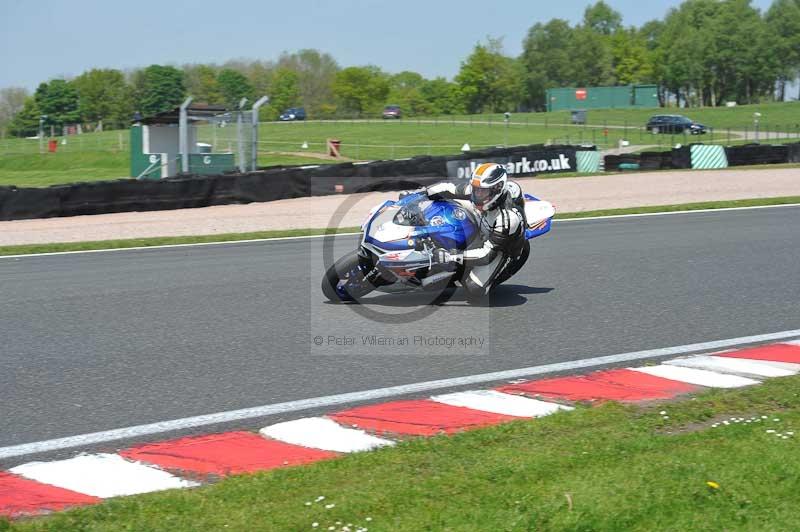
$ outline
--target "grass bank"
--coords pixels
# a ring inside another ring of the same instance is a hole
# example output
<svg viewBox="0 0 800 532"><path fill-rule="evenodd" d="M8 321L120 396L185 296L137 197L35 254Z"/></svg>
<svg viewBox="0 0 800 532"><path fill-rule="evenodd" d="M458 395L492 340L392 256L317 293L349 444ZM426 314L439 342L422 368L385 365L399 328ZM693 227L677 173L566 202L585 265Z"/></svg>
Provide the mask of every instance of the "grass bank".
<svg viewBox="0 0 800 532"><path fill-rule="evenodd" d="M0 155L0 186L35 187L42 187L80 182L110 180L128 178L130 173L130 157L128 151L95 151L64 150L54 153L39 154L35 153ZM259 165L264 166L322 164L326 162L315 157L306 157L268 152L259 154Z"/></svg>
<svg viewBox="0 0 800 532"><path fill-rule="evenodd" d="M799 530L800 516L796 506L800 480L800 397L797 393L800 377L773 379L760 386L733 391L710 391L690 400L645 406L610 404L592 408L586 407L537 420L516 422L454 435L406 441L393 448L353 455L314 465L230 478L199 489L158 493L110 500L97 506L0 526L17 530L341 530L342 526L367 527L370 531L425 530Z"/></svg>
<svg viewBox="0 0 800 532"><path fill-rule="evenodd" d="M192 244L215 242L230 242L247 240L359 232L358 226L335 229L296 229L194 236L166 237L43 244L0 246L0 256L76 251L83 251L148 247L167 245ZM605 216L714 209L773 205L800 204L800 196L721 201L614 209L599 210L570 213L558 213L555 219L570 219Z"/></svg>

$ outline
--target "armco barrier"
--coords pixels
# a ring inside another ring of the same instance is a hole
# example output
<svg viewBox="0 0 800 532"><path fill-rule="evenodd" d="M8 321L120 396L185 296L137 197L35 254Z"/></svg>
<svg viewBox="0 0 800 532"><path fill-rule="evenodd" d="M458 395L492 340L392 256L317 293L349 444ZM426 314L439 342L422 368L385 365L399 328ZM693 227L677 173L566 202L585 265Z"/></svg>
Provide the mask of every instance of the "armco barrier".
<svg viewBox="0 0 800 532"><path fill-rule="evenodd" d="M496 159L510 163L532 161L574 161L576 150L595 150L591 147L529 145L470 152L454 156L421 156L403 160L377 161L363 164L349 163L308 167L288 167L270 168L247 174L226 174L214 176L195 176L152 181L138 181L131 179L34 188L0 187L0 220L9 220L137 211L166 210L228 204L272 201L280 199L381 190L399 190L427 185L448 178L448 162L461 161L465 164ZM559 165L558 171L572 171Z"/></svg>

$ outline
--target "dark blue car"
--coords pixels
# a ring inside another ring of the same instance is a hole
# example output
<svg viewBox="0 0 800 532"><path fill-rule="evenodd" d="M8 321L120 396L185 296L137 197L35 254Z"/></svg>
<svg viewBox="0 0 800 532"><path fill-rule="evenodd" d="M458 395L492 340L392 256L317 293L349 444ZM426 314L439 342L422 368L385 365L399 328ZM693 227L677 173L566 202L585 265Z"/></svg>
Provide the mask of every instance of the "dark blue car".
<svg viewBox="0 0 800 532"><path fill-rule="evenodd" d="M707 127L701 124L695 122L685 116L677 115L657 115L650 118L646 125L646 129L653 133L667 133L676 134L688 133L694 135L704 134L707 133Z"/></svg>
<svg viewBox="0 0 800 532"><path fill-rule="evenodd" d="M305 111L303 107L296 107L287 109L280 115L279 120L283 121L306 120L306 115Z"/></svg>

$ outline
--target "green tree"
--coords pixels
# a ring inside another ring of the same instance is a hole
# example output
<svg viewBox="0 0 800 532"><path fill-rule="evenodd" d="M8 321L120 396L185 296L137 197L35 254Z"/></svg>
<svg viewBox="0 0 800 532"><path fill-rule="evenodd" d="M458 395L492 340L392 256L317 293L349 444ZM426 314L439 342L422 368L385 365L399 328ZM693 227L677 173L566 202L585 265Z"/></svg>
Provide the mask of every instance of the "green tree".
<svg viewBox="0 0 800 532"><path fill-rule="evenodd" d="M79 122L80 116L78 109L78 94L74 87L66 81L62 79L55 79L47 83L41 83L36 90L35 94L36 102L41 113L48 116L48 123L60 125L67 124L73 124Z"/></svg>
<svg viewBox="0 0 800 532"><path fill-rule="evenodd" d="M254 100L254 90L251 84L245 75L233 69L227 68L220 71L217 77L217 82L222 99L225 105L230 108L238 108L240 102L242 98L246 98L252 103Z"/></svg>
<svg viewBox="0 0 800 532"><path fill-rule="evenodd" d="M269 91L270 100L268 105L261 109L261 117L268 120L275 120L282 112L288 108L300 105L300 99L299 76L296 71L285 68L277 68L273 73Z"/></svg>
<svg viewBox="0 0 800 532"><path fill-rule="evenodd" d="M133 82L137 109L144 117L149 116L172 109L180 105L186 96L183 72L171 66L152 65L144 69L136 72L133 77Z"/></svg>
<svg viewBox="0 0 800 532"><path fill-rule="evenodd" d="M20 87L7 87L0 90L0 136L5 136L7 130L9 125L16 115L22 110L29 95L27 89Z"/></svg>
<svg viewBox="0 0 800 532"><path fill-rule="evenodd" d="M521 63L502 54L502 40L489 38L486 45L477 44L472 53L461 65L460 70L455 79L459 86L465 100L467 111L472 113L512 111L516 109L521 99L523 89L522 80L524 73Z"/></svg>
<svg viewBox="0 0 800 532"><path fill-rule="evenodd" d="M636 84L653 81L654 67L652 58L653 54L648 50L645 36L634 28L617 30L611 37L611 46L614 68L614 76L619 84Z"/></svg>
<svg viewBox="0 0 800 532"><path fill-rule="evenodd" d="M778 83L779 101L785 100L787 83L791 80L796 79L800 70L800 0L775 0L766 13L765 19L776 40L774 48L771 52L774 56L781 59Z"/></svg>
<svg viewBox="0 0 800 532"><path fill-rule="evenodd" d="M338 64L332 56L314 49L304 49L291 54L284 53L278 61L278 67L291 70L297 73L297 83L300 95L299 103L303 104L310 116L317 116L322 106L333 102L332 84L336 74L340 69Z"/></svg>
<svg viewBox="0 0 800 532"><path fill-rule="evenodd" d="M16 136L30 136L38 134L39 125L39 121L42 114L37 104L35 97L29 96L25 101L21 110L15 114L8 127L10 134Z"/></svg>
<svg viewBox="0 0 800 532"><path fill-rule="evenodd" d="M418 73L410 71L404 71L389 77L389 84L390 88L388 98L388 102L400 106L404 113L410 116L426 114L431 114L433 111L433 107L430 103L423 95L421 90L427 81Z"/></svg>
<svg viewBox="0 0 800 532"><path fill-rule="evenodd" d="M749 0L723 0L710 18L703 20L715 45L712 55L714 71L719 73L719 80L726 95L741 102L753 103L765 98L772 99L776 80L780 73L780 62L782 58L775 57L776 40L772 30L768 27L757 9L753 8Z"/></svg>
<svg viewBox="0 0 800 532"><path fill-rule="evenodd" d="M523 43L523 52L520 59L525 70L525 107L536 109L544 109L546 105L546 90L550 88L570 86L575 83L575 78L571 56L571 48L574 32L567 21L560 19L553 19L545 24L538 23L531 27Z"/></svg>
<svg viewBox="0 0 800 532"><path fill-rule="evenodd" d="M210 65L201 64L184 66L185 82L188 94L192 95L195 101L211 104L222 104L224 102L217 78L217 73L215 68Z"/></svg>
<svg viewBox="0 0 800 532"><path fill-rule="evenodd" d="M585 9L584 16L583 25L590 30L602 35L610 35L622 28L622 16L602 0L601 0L590 6Z"/></svg>
<svg viewBox="0 0 800 532"><path fill-rule="evenodd" d="M450 82L441 76L434 79L425 81L419 89L420 93L430 106L430 112L433 114L462 114L466 112L464 101L459 87L456 83Z"/></svg>
<svg viewBox="0 0 800 532"><path fill-rule="evenodd" d="M340 110L347 114L361 116L378 113L385 103L389 93L389 84L386 76L378 67L372 66L348 67L338 72L334 78L332 89Z"/></svg>
<svg viewBox="0 0 800 532"><path fill-rule="evenodd" d="M255 94L261 96L269 93L269 87L276 67L272 62L262 61L254 61L247 66L245 71L249 81L253 87Z"/></svg>
<svg viewBox="0 0 800 532"><path fill-rule="evenodd" d="M96 123L103 121L111 122L119 127L128 122L132 116L133 110L132 92L122 72L112 69L94 69L80 75L71 82L78 94L78 109L82 121Z"/></svg>

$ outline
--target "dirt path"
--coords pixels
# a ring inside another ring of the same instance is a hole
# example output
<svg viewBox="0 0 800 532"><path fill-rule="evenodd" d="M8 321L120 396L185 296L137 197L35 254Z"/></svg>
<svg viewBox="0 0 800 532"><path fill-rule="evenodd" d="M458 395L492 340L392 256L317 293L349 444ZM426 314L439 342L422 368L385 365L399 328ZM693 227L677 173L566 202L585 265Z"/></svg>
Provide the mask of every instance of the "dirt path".
<svg viewBox="0 0 800 532"><path fill-rule="evenodd" d="M276 229L339 227L357 226L372 206L387 199L396 199L396 193L371 193L348 196L331 196L282 200L272 202L165 211L121 213L90 216L0 222L0 245L6 245L169 236L201 235ZM800 169L776 169L707 171L672 171L649 173L637 173L554 179L523 179L519 181L527 192L552 201L560 212L566 212L724 200L800 195ZM348 198L354 202L337 225L330 222L334 213Z"/></svg>

